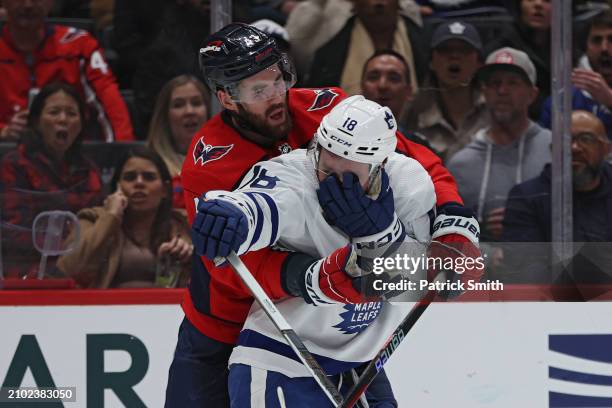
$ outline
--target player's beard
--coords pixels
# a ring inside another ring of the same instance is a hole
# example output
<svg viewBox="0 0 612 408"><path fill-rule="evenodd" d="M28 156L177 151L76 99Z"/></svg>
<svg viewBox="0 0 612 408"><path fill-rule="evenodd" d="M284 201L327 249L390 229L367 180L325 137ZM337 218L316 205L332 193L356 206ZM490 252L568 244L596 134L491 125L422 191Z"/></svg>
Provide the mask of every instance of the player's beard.
<svg viewBox="0 0 612 408"><path fill-rule="evenodd" d="M272 145L276 142L287 138L288 134L292 127L292 120L288 108L287 100L285 98L285 102L273 105L267 108L263 115L254 114L246 110L242 104L237 104L238 114L242 122L246 122L250 128L249 130L256 132L266 139L270 140ZM283 124L271 126L266 119L272 112L279 108L283 108L285 111L285 119Z"/></svg>

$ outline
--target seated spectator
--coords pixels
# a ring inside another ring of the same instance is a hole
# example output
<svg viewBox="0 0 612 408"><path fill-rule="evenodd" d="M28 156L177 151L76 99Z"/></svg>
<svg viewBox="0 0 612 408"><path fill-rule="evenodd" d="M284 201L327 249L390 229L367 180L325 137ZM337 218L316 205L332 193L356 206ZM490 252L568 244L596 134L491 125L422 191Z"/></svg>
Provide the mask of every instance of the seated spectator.
<svg viewBox="0 0 612 408"><path fill-rule="evenodd" d="M413 21L399 13L399 0L380 2L373 0L354 0L354 7L355 15L349 18L341 30L330 40L316 51L310 73L306 81L308 87L320 87L339 86L345 90L348 95L361 94L360 88L362 69L366 61L375 51L383 49L392 49L400 54L407 62L410 70L411 80L415 92L421 78L425 71L424 46L421 39L420 29Z"/></svg>
<svg viewBox="0 0 612 408"><path fill-rule="evenodd" d="M166 164L172 178L173 190L173 208L185 208L183 196L183 191L180 181L180 171L188 148L194 135L200 128L208 116L210 101L210 97L207 89L197 77L182 75L168 82L162 89L157 99L153 114L148 137L148 145L152 150L156 151Z"/></svg>
<svg viewBox="0 0 612 408"><path fill-rule="evenodd" d="M412 90L408 65L401 55L394 51L390 50L381 50L374 53L366 62L363 69L361 84L362 92L365 97L382 105L390 108L395 118L400 118L407 104L412 98ZM425 138L421 135L409 131L399 123L398 128L401 133L410 140L423 145L431 149L431 147Z"/></svg>
<svg viewBox="0 0 612 408"><path fill-rule="evenodd" d="M446 161L459 150L472 141L477 131L487 126L489 122L489 117L480 89L480 85L475 76L476 71L482 64L482 44L477 30L470 24L457 21L451 21L437 26L432 38L431 46L432 50L429 76L414 102L407 116L405 127L424 135L434 148Z"/></svg>
<svg viewBox="0 0 612 408"><path fill-rule="evenodd" d="M174 281L182 285L186 283L193 248L190 239L190 232L184 215L172 208L171 177L160 156L145 147L135 147L122 161L111 183L114 193L107 197L103 206L84 209L78 213L81 230L80 242L75 250L59 259L57 265L59 270L76 280L81 287L101 288L122 287L150 287L155 285L157 264L176 264L178 271Z"/></svg>
<svg viewBox="0 0 612 408"><path fill-rule="evenodd" d="M491 120L490 126L477 132L475 140L459 151L449 161L447 167L456 179L459 191L467 207L474 209L481 226L481 242L498 240L501 236L507 194L513 186L539 174L544 164L550 161L551 133L530 120L528 116L529 105L536 99L538 91L536 85L536 70L526 53L510 48L504 48L494 52L487 57L485 64L477 73L483 84L483 92Z"/></svg>
<svg viewBox="0 0 612 408"><path fill-rule="evenodd" d="M100 139L110 142L133 139L132 128L127 108L119 92L115 79L106 62L97 41L87 32L66 26L46 24L45 20L52 2L48 1L26 2L19 0L3 0L7 11L7 20L0 37L0 59L6 62L0 65L0 77L5 79L0 82L0 140L17 140L27 114L29 100L39 89L51 82L62 81L74 86L90 105L101 131Z"/></svg>
<svg viewBox="0 0 612 408"><path fill-rule="evenodd" d="M610 144L604 127L601 121L591 113L584 111L574 111L571 118L572 150L573 216L573 241L583 243L612 242L612 166L604 160L610 151ZM516 186L509 193L504 223L503 240L513 242L552 242L551 199L551 167L548 163L539 176ZM530 247L524 246L519 257L509 253L505 258L515 266L516 275L513 280L525 283L549 283L551 278L560 285L612 283L612 259L607 255L610 247L586 244L557 278L551 273L552 253L545 254L548 262L538 262L536 267L531 263L535 258Z"/></svg>
<svg viewBox="0 0 612 408"><path fill-rule="evenodd" d="M64 210L76 212L82 208L100 203L102 186L99 171L93 163L81 154L81 143L84 137L83 126L85 115L85 106L78 92L68 84L55 83L45 86L35 97L30 108L26 131L16 150L5 154L0 162L0 200L2 204L2 219L4 227L2 233L5 270L9 276L35 276L40 256L33 247L31 229L33 220L40 212L50 210Z"/></svg>
<svg viewBox="0 0 612 408"><path fill-rule="evenodd" d="M551 26L552 6L549 0L516 0L512 11L515 16L515 23L509 27L501 34L499 39L488 44L487 49L489 51L504 47L510 47L525 51L536 67L537 77L536 85L539 90L538 99L530 106L530 119L539 120L543 103L550 94L551 72Z"/></svg>
<svg viewBox="0 0 612 408"><path fill-rule="evenodd" d="M597 16L591 21L586 42L586 53L580 57L577 67L573 70L571 79L573 84L572 97L572 109L577 110L584 110L595 114L603 123L607 131L608 138L612 141L612 17L612 10L607 10ZM552 102L549 97L545 102L539 124L550 129L552 121Z"/></svg>
<svg viewBox="0 0 612 408"><path fill-rule="evenodd" d="M292 43L291 55L294 62L301 82L310 71L312 60L316 51L338 33L346 23L354 14L352 1L346 0L305 0L299 2L293 9L285 26ZM417 5L413 0L400 0L400 14L411 19L417 26L422 26L422 22Z"/></svg>

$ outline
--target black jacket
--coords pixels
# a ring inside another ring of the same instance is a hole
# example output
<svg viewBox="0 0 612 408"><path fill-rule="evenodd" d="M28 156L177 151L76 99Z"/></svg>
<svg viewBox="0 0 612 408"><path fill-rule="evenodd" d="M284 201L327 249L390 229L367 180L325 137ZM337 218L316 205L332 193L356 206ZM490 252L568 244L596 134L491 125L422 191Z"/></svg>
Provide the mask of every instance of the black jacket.
<svg viewBox="0 0 612 408"><path fill-rule="evenodd" d="M316 51L310 73L306 80L305 86L309 87L320 87L339 86L346 59L348 55L349 45L355 21L357 17L353 16L347 22L340 32L320 48ZM411 45L412 49L415 69L418 82L421 83L425 74L426 74L429 48L423 42L419 27L407 17L401 16L405 24Z"/></svg>
<svg viewBox="0 0 612 408"><path fill-rule="evenodd" d="M573 192L573 240L577 251L572 260L562 271L560 275L554 273L550 268L551 264L557 262L550 245L543 243L550 243L552 237L551 202L551 164L546 165L542 173L537 177L516 186L510 191L506 205L503 234L503 240L507 242L530 242L526 245L510 245L503 258L524 275L522 280L526 283L555 283L560 285L612 283L612 165L604 162L601 183L596 190L588 192ZM539 242L543 244L533 244Z"/></svg>

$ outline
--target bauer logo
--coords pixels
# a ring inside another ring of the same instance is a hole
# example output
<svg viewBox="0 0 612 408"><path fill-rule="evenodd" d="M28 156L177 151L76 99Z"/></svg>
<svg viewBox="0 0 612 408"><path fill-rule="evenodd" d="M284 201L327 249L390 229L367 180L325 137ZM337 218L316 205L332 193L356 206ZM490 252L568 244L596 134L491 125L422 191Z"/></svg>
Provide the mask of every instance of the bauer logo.
<svg viewBox="0 0 612 408"><path fill-rule="evenodd" d="M310 108L308 108L308 111L313 111L323 109L331 105L335 98L339 96L338 94L330 89L318 89L314 91L316 96L314 101Z"/></svg>
<svg viewBox="0 0 612 408"><path fill-rule="evenodd" d="M220 159L224 156L232 149L234 145L222 146L214 146L206 144L202 136L197 143L193 150L193 155L194 163L197 164L203 165L208 162Z"/></svg>
<svg viewBox="0 0 612 408"><path fill-rule="evenodd" d="M342 321L333 327L337 328L342 332L346 334L356 334L361 332L367 328L377 317L380 313L382 308L382 302L367 302L369 303L351 304L345 304L344 306L345 312L340 314Z"/></svg>
<svg viewBox="0 0 612 408"><path fill-rule="evenodd" d="M549 408L566 407L612 407L612 334L573 334L571 335L549 335L549 351L550 356L548 368L549 386Z"/></svg>

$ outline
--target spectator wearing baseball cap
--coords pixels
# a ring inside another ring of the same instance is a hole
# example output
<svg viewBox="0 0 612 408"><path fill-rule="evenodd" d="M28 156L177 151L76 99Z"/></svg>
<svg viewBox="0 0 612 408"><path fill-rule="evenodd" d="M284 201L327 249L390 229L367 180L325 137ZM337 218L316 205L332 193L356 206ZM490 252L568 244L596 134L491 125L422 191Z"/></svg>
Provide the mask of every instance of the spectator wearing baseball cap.
<svg viewBox="0 0 612 408"><path fill-rule="evenodd" d="M428 79L413 103L405 122L407 128L420 133L426 137L436 151L446 160L472 140L475 133L489 123L487 111L477 81L473 81L475 73L482 64L482 45L480 35L473 25L459 21L449 21L438 26L433 34L431 42L432 53L429 65L430 69Z"/></svg>
<svg viewBox="0 0 612 408"><path fill-rule="evenodd" d="M477 77L482 81L482 90L490 117L490 125L476 133L475 140L454 155L446 165L456 179L460 193L467 207L474 209L481 225L481 241L495 241L499 239L503 230L502 225L505 212L505 204L508 193L513 186L523 181L537 176L550 158L551 133L528 118L528 106L537 98L538 90L535 85L537 78L536 69L526 53L515 49L506 47L495 51L488 56L484 65L477 71Z"/></svg>
<svg viewBox="0 0 612 408"><path fill-rule="evenodd" d="M535 67L537 74L537 80L536 85L540 92L538 98L530 107L530 116L534 121L539 118L543 102L550 94L551 70L550 64L551 46L550 38L551 28L552 3L548 0L514 0L509 8L515 22L505 27L497 39L490 42L485 51L489 52L504 47L511 47L525 52L529 57Z"/></svg>

